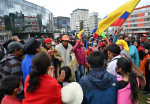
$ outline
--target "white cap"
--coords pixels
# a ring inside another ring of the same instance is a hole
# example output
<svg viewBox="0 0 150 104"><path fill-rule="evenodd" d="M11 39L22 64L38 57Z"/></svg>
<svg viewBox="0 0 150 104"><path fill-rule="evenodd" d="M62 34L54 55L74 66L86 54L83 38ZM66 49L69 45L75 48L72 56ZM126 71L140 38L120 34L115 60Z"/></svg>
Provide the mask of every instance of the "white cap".
<svg viewBox="0 0 150 104"><path fill-rule="evenodd" d="M81 104L83 100L83 92L81 87L77 82L73 82L67 85L61 89L62 102L66 104Z"/></svg>

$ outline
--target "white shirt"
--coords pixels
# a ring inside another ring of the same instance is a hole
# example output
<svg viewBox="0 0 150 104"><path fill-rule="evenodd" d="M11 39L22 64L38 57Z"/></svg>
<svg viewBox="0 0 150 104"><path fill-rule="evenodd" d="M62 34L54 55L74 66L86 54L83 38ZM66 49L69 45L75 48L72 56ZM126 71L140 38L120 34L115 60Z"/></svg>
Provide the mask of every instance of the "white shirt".
<svg viewBox="0 0 150 104"><path fill-rule="evenodd" d="M110 63L109 63L107 71L112 74L117 78L121 78L122 77L118 74L117 74L115 70L116 66L116 65L118 58L121 58L121 55L117 55L119 56L114 57Z"/></svg>

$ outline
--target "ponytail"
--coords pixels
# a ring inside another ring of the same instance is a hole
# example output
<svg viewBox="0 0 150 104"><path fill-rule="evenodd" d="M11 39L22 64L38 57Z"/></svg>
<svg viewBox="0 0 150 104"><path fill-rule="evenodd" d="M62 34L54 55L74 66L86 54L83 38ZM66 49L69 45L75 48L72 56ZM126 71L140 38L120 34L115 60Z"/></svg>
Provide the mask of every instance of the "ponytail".
<svg viewBox="0 0 150 104"><path fill-rule="evenodd" d="M39 74L37 70L36 69L32 69L31 73L30 73L29 86L27 88L27 92L31 93L35 91L40 84L39 78Z"/></svg>
<svg viewBox="0 0 150 104"><path fill-rule="evenodd" d="M131 96L132 104L136 104L138 100L139 96L139 92L137 80L136 75L132 70L132 63L130 59L123 57L122 57L118 59L117 64L118 68L121 68L124 72L125 74L129 76L129 81L131 88Z"/></svg>
<svg viewBox="0 0 150 104"><path fill-rule="evenodd" d="M40 81L39 77L42 75L46 74L47 73L47 69L50 65L51 66L50 58L45 52L41 52L37 54L33 57L32 62L32 72L31 70L29 81L28 80L29 85L30 86L28 86L26 91L30 93L33 93L40 85Z"/></svg>
<svg viewBox="0 0 150 104"><path fill-rule="evenodd" d="M131 87L131 95L132 103L135 104L137 103L139 96L139 92L138 85L136 77L136 75L131 69L129 76L129 80Z"/></svg>

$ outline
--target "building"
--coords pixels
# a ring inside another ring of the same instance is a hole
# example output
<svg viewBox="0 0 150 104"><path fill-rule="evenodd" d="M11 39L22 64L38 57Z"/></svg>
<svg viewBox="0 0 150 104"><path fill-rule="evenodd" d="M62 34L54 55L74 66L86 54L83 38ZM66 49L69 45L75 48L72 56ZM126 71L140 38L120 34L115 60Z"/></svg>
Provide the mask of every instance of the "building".
<svg viewBox="0 0 150 104"><path fill-rule="evenodd" d="M53 18L54 22L54 30L64 31L65 29L65 33L69 31L70 31L70 18L69 17L57 16L59 17L55 17Z"/></svg>
<svg viewBox="0 0 150 104"><path fill-rule="evenodd" d="M76 32L77 33L84 28L84 34L87 35L90 33L89 26L89 10L87 9L78 9L74 10L71 14L71 30Z"/></svg>
<svg viewBox="0 0 150 104"><path fill-rule="evenodd" d="M95 29L98 25L98 13L96 12L94 12L90 14L89 22L90 32L91 34L94 28Z"/></svg>
<svg viewBox="0 0 150 104"><path fill-rule="evenodd" d="M52 12L46 9L45 8L30 2L23 0L0 0L0 17L3 17L4 19L5 26L5 30L10 30L14 33L23 33L27 32L27 30L32 33L33 32L38 32L42 33L44 32L49 33L53 32L53 16ZM33 17L32 19L37 19L32 21L35 21L38 25L39 26L31 29L30 29L31 27L29 26L37 26L37 25L29 24L28 25L24 22L31 21L31 18L26 19L28 18L26 17ZM32 30L34 29L40 29L38 30Z"/></svg>
<svg viewBox="0 0 150 104"><path fill-rule="evenodd" d="M39 32L39 26L38 21L38 17L29 17L25 16L24 18L25 26L25 32Z"/></svg>
<svg viewBox="0 0 150 104"><path fill-rule="evenodd" d="M140 8L135 8L134 10L123 25L123 30L126 32L124 33L135 35L147 34L150 35L150 5L146 5L148 6L138 7Z"/></svg>
<svg viewBox="0 0 150 104"><path fill-rule="evenodd" d="M0 15L0 31L5 31L5 24L4 17L1 17Z"/></svg>

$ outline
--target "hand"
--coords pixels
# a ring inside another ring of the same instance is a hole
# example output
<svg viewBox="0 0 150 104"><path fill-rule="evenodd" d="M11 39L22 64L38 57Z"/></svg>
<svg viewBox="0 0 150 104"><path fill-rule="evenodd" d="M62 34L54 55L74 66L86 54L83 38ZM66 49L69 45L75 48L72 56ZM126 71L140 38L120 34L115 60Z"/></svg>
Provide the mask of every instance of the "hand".
<svg viewBox="0 0 150 104"><path fill-rule="evenodd" d="M13 35L12 40L18 42L21 40L17 37L19 36L14 36Z"/></svg>
<svg viewBox="0 0 150 104"><path fill-rule="evenodd" d="M57 59L60 61L58 62L62 62L62 58Z"/></svg>
<svg viewBox="0 0 150 104"><path fill-rule="evenodd" d="M57 80L59 82L63 82L65 78L65 72L66 71L62 70L60 76L58 73Z"/></svg>
<svg viewBox="0 0 150 104"><path fill-rule="evenodd" d="M47 72L49 76L54 77L54 72L55 68L52 66L50 66L48 72Z"/></svg>
<svg viewBox="0 0 150 104"><path fill-rule="evenodd" d="M48 54L53 55L54 55L54 51L52 50L48 50Z"/></svg>
<svg viewBox="0 0 150 104"><path fill-rule="evenodd" d="M81 37L78 42L79 44L81 41Z"/></svg>
<svg viewBox="0 0 150 104"><path fill-rule="evenodd" d="M118 35L122 30L123 29L119 27L118 29L117 27L116 35Z"/></svg>

